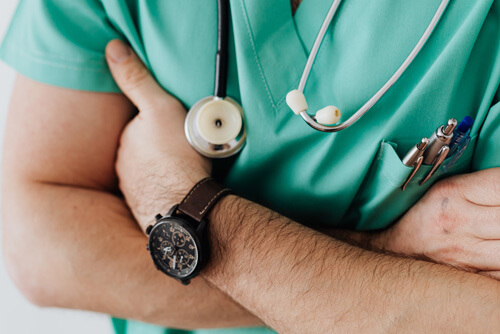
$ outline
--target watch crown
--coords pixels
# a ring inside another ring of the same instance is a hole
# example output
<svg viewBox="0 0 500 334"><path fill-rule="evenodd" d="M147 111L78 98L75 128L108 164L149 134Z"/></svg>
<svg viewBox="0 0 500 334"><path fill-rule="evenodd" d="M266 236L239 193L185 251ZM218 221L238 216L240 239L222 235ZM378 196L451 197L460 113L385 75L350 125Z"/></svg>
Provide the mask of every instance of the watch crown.
<svg viewBox="0 0 500 334"><path fill-rule="evenodd" d="M155 217L155 220L158 221L163 217L161 214L157 214Z"/></svg>
<svg viewBox="0 0 500 334"><path fill-rule="evenodd" d="M149 251L149 244L147 244L146 247L147 251Z"/></svg>
<svg viewBox="0 0 500 334"><path fill-rule="evenodd" d="M146 229L146 234L149 235L150 235L151 231L153 227L153 225L149 225Z"/></svg>

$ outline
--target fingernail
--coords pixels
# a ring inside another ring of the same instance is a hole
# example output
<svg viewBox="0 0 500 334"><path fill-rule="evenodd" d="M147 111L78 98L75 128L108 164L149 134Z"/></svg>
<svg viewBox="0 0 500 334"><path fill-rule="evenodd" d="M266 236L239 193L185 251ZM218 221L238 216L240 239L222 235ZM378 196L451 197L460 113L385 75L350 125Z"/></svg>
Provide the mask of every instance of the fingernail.
<svg viewBox="0 0 500 334"><path fill-rule="evenodd" d="M121 41L114 41L108 48L108 54L112 61L119 64L121 63L131 55L131 53L130 49L126 44Z"/></svg>

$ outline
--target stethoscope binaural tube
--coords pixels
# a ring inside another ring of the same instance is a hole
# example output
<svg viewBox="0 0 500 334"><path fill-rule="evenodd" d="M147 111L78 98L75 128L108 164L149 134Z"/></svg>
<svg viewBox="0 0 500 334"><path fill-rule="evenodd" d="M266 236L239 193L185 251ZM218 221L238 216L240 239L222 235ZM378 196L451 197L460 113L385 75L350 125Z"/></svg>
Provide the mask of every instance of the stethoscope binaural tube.
<svg viewBox="0 0 500 334"><path fill-rule="evenodd" d="M327 132L337 132L345 129L351 126L375 105L380 99L399 79L416 57L430 37L443 15L448 5L450 0L442 0L431 21L421 37L411 52L403 63L384 85L357 111L348 119L341 124L335 125L340 119L341 115L340 110L334 106L328 106L317 112L315 116L310 116L307 112L308 106L303 92L318 51L328 27L333 19L342 0L334 0L316 38L303 72L298 89L289 92L286 98L287 104L294 113L301 116L307 124L318 131Z"/></svg>
<svg viewBox="0 0 500 334"><path fill-rule="evenodd" d="M229 0L218 0L218 35L217 44L215 81L214 96L221 98L226 97L228 70L228 58L229 30Z"/></svg>
<svg viewBox="0 0 500 334"><path fill-rule="evenodd" d="M188 112L185 122L185 133L188 140L192 147L201 154L209 158L224 158L229 157L239 152L245 144L246 136L244 121L244 115L242 107L234 100L226 96L228 73L228 66L229 24L229 0L218 0L218 37L215 70L215 80L214 95L206 97L197 102Z"/></svg>

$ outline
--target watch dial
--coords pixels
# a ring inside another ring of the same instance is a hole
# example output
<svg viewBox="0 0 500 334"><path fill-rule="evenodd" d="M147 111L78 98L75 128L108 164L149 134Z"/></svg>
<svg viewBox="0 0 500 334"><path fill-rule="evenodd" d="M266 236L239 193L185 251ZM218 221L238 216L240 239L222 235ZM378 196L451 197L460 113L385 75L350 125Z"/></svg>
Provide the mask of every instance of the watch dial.
<svg viewBox="0 0 500 334"><path fill-rule="evenodd" d="M174 219L160 221L152 230L150 236L149 246L151 254L156 264L160 266L163 271L175 277L181 278L190 275L195 269L198 262L198 249L192 235L182 226L180 222Z"/></svg>

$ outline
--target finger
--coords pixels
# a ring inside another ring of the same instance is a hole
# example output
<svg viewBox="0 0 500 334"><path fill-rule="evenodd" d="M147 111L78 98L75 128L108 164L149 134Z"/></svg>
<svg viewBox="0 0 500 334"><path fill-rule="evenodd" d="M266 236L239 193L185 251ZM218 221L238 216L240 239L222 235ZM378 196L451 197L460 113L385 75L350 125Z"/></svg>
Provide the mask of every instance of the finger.
<svg viewBox="0 0 500 334"><path fill-rule="evenodd" d="M483 170L463 175L457 176L453 178L453 184L457 184L457 190L469 201L479 205L488 206L500 206L500 168L491 168L489 169Z"/></svg>
<svg viewBox="0 0 500 334"><path fill-rule="evenodd" d="M500 281L500 271L479 271L478 274L492 278Z"/></svg>
<svg viewBox="0 0 500 334"><path fill-rule="evenodd" d="M464 210L464 215L468 221L464 230L471 235L486 240L500 240L500 207L495 207L472 205L468 205Z"/></svg>
<svg viewBox="0 0 500 334"><path fill-rule="evenodd" d="M108 43L106 50L106 58L112 74L117 84L125 95L129 98L140 111L147 110L155 110L158 105L165 109L165 103L178 103L176 99L162 89L141 61L129 46L120 40L116 39Z"/></svg>

